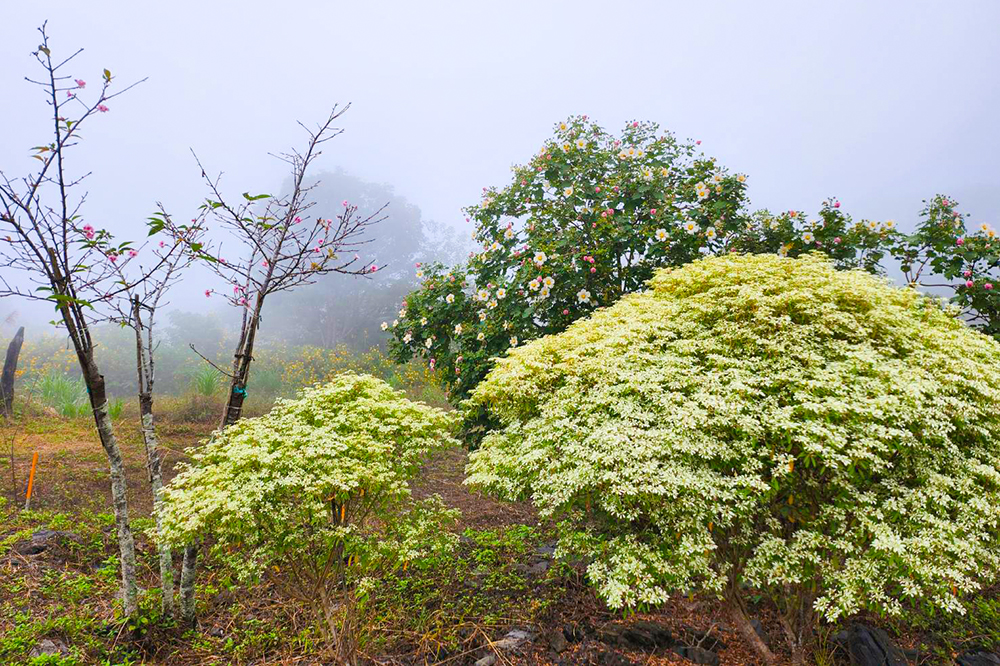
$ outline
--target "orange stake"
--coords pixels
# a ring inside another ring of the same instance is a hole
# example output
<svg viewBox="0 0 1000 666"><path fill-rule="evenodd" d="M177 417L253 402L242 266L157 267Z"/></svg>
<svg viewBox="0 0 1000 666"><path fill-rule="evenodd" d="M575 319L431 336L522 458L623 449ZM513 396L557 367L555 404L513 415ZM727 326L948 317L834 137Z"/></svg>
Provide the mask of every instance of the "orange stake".
<svg viewBox="0 0 1000 666"><path fill-rule="evenodd" d="M35 471L38 459L38 451L34 452L29 474L29 478L25 504L25 510L28 510L30 506L30 501L32 494Z"/></svg>

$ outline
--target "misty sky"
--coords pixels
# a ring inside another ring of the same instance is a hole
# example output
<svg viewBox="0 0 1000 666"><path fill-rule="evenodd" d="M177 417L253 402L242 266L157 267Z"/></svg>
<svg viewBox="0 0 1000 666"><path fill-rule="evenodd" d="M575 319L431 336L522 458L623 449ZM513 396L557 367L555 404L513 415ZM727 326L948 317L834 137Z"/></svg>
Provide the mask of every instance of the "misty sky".
<svg viewBox="0 0 1000 666"><path fill-rule="evenodd" d="M158 200L181 217L195 208L205 193L188 149L194 148L210 171L223 171L231 192L280 190L285 166L267 155L303 143L297 120L310 124L323 118L334 103L353 103L342 124L346 132L329 144L317 168L342 167L363 178L390 183L435 223L465 225L460 207L476 202L483 186L507 184L510 165L526 161L551 134L553 124L571 114L586 113L613 132L630 119L654 120L684 138L702 139L702 148L730 169L748 174L752 207L816 211L823 198L836 195L855 218L895 219L904 230L912 227L923 199L942 192L957 198L973 221L1000 224L1000 3L994 0L934 2L691 2L431 2L250 1L90 2L0 0L0 167L13 174L30 168L29 147L49 140L49 122L39 91L22 79L40 71L28 54L39 44L35 28L48 18L54 56L85 47L70 73L98 85L102 68L109 67L123 84L148 76L150 80L112 104L110 112L92 120L74 164L92 171L86 217L123 234L142 225Z"/></svg>

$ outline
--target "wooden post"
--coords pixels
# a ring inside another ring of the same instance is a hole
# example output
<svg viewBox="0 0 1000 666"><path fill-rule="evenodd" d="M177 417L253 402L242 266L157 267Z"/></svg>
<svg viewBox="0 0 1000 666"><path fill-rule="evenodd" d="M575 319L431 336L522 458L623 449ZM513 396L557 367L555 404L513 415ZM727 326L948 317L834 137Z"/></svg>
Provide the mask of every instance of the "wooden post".
<svg viewBox="0 0 1000 666"><path fill-rule="evenodd" d="M13 416L14 383L17 364L24 337L24 329L22 325L18 330L8 347L0 381L0 397L2 397L2 411L5 416Z"/></svg>
<svg viewBox="0 0 1000 666"><path fill-rule="evenodd" d="M38 452L36 451L33 455L29 476L28 484L24 509L26 511L30 509L30 504L33 488L33 484L38 457Z"/></svg>

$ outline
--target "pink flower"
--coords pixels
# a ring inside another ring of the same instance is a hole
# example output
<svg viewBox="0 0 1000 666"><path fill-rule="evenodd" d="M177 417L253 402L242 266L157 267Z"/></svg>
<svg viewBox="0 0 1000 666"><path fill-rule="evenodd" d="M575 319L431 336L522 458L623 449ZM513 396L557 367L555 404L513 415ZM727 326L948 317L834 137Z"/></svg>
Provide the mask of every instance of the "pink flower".
<svg viewBox="0 0 1000 666"><path fill-rule="evenodd" d="M430 369L434 370L436 363L436 359L432 358L433 359L430 359L429 365Z"/></svg>
<svg viewBox="0 0 1000 666"><path fill-rule="evenodd" d="M838 201L833 204L834 208L839 208L840 206L840 202Z"/></svg>
<svg viewBox="0 0 1000 666"><path fill-rule="evenodd" d="M91 225L87 224L82 227L85 236L88 240L92 240L95 235L95 230Z"/></svg>
<svg viewBox="0 0 1000 666"><path fill-rule="evenodd" d="M636 121L634 121L632 126L634 127L632 128L637 128L639 125L640 124Z"/></svg>
<svg viewBox="0 0 1000 666"><path fill-rule="evenodd" d="M111 254L109 255L108 256L108 260L113 263L116 263L118 256L115 254Z"/></svg>
<svg viewBox="0 0 1000 666"><path fill-rule="evenodd" d="M974 282L971 280L967 280L965 284L965 285L967 288L971 288L974 286Z"/></svg>
<svg viewBox="0 0 1000 666"><path fill-rule="evenodd" d="M372 265L370 269L370 272L374 273L375 272L378 270L378 267L374 265Z"/></svg>
<svg viewBox="0 0 1000 666"><path fill-rule="evenodd" d="M71 91L67 91L67 98L72 98L76 95Z"/></svg>
<svg viewBox="0 0 1000 666"><path fill-rule="evenodd" d="M650 210L650 215L656 215L658 209L654 208Z"/></svg>
<svg viewBox="0 0 1000 666"><path fill-rule="evenodd" d="M700 145L701 144L701 140L697 140L696 143L696 145Z"/></svg>
<svg viewBox="0 0 1000 666"><path fill-rule="evenodd" d="M85 81L80 79L75 79L75 83L79 89L80 87L81 89L86 87L86 83Z"/></svg>
<svg viewBox="0 0 1000 666"><path fill-rule="evenodd" d="M211 290L205 290L205 292L204 292L206 297L210 297L211 295Z"/></svg>
<svg viewBox="0 0 1000 666"><path fill-rule="evenodd" d="M968 278L971 277L972 273L971 270L967 270L963 272L964 277Z"/></svg>
<svg viewBox="0 0 1000 666"><path fill-rule="evenodd" d="M568 309L564 309L562 312L563 315L567 315L569 314L569 310Z"/></svg>
<svg viewBox="0 0 1000 666"><path fill-rule="evenodd" d="M101 104L96 107L99 112L104 113L108 112L109 108L105 105Z"/></svg>
<svg viewBox="0 0 1000 666"><path fill-rule="evenodd" d="M590 272L592 273L596 273L596 267L591 267Z"/></svg>
<svg viewBox="0 0 1000 666"><path fill-rule="evenodd" d="M840 244L842 241L841 237L838 236L833 239L833 242L836 244Z"/></svg>
<svg viewBox="0 0 1000 666"><path fill-rule="evenodd" d="M159 243L159 247L162 248L166 247L165 246L165 242L161 240Z"/></svg>
<svg viewBox="0 0 1000 666"><path fill-rule="evenodd" d="M964 239L962 238L958 238L956 241L956 245L961 246L964 244Z"/></svg>
<svg viewBox="0 0 1000 666"><path fill-rule="evenodd" d="M295 216L293 222L293 223L297 224L302 222L301 217L297 216Z"/></svg>
<svg viewBox="0 0 1000 666"><path fill-rule="evenodd" d="M987 283L984 284L983 287L985 290L991 290L993 287L992 283L987 282Z"/></svg>
<svg viewBox="0 0 1000 666"><path fill-rule="evenodd" d="M596 186L595 189L595 193L599 193L601 190L600 186Z"/></svg>
<svg viewBox="0 0 1000 666"><path fill-rule="evenodd" d="M133 258L137 256L138 254L138 252L134 250L129 250L128 255L131 258Z"/></svg>

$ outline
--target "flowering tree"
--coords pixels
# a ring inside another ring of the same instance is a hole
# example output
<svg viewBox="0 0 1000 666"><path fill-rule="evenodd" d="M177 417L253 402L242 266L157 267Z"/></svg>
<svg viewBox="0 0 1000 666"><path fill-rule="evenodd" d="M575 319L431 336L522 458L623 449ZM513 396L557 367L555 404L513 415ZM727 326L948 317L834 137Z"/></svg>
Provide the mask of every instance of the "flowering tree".
<svg viewBox="0 0 1000 666"><path fill-rule="evenodd" d="M353 663L351 629L353 610L377 577L453 547L458 537L442 528L455 520L458 511L446 509L439 497L413 502L408 484L429 452L456 442L448 435L454 414L412 402L380 380L369 376L344 374L325 385L304 390L296 400L282 400L264 417L245 419L224 430L195 455L165 490L164 539L181 545L203 535L213 535L218 553L246 580L270 579L288 594L315 609L320 628L337 649L337 663Z"/></svg>
<svg viewBox="0 0 1000 666"><path fill-rule="evenodd" d="M960 316L971 325L990 335L1000 338L1000 295L995 287L1000 284L1000 239L990 223L981 223L970 230L965 223L965 217L957 211L958 204L952 197L937 195L925 204L917 230L897 252L908 284L926 289L945 289L951 292L951 301L960 308Z"/></svg>
<svg viewBox="0 0 1000 666"><path fill-rule="evenodd" d="M590 561L588 577L613 609L660 604L672 593L700 590L726 599L743 634L770 664L776 657L751 628L745 605L746 586L755 589L776 605L794 663L805 663L816 615L832 621L864 610L897 615L910 603L945 612L962 611L963 598L1000 574L1000 378L1000 344L965 325L913 289L894 288L860 270L840 271L818 254L792 259L773 255L732 255L705 259L654 276L650 291L630 295L565 330L509 352L474 390L469 402L490 412L501 424L470 457L467 482L508 499L528 497L560 527L560 554L575 553Z"/></svg>
<svg viewBox="0 0 1000 666"><path fill-rule="evenodd" d="M0 276L0 294L53 302L72 344L86 385L98 433L109 462L113 503L120 551L124 613L131 615L136 609L135 554L133 536L129 525L125 473L108 406L104 377L95 361L91 326L100 316L101 308L147 278L156 263L132 277L130 282L119 283L120 266L136 256L130 242L116 242L109 233L84 222L81 211L85 195L76 197L73 193L87 175L71 176L67 162L69 150L78 144L81 127L95 115L109 112L108 102L133 86L112 93L113 78L110 70L104 69L102 84L91 101L83 101L86 82L63 73L79 51L62 60L54 59L44 24L38 49L33 54L45 74L41 80L27 79L41 88L50 107L53 132L52 141L35 147L33 157L41 163L36 171L20 179L0 171L0 263L6 272ZM31 286L14 283L9 270L21 272Z"/></svg>
<svg viewBox="0 0 1000 666"><path fill-rule="evenodd" d="M528 164L513 168L513 181L501 190L485 188L482 202L466 209L483 251L472 255L467 265L450 268L437 264L416 267L422 287L407 296L396 320L383 323L383 330L391 330L390 352L400 363L419 355L440 371L454 401L462 400L488 371L492 359L528 340L564 330L571 322L642 287L658 267L683 265L701 256L734 252L777 253L792 256L819 250L831 256L840 268L863 267L873 272L898 237L892 222L853 221L833 198L825 202L815 219L801 211L745 213L746 175L731 173L698 152L697 143L682 142L653 123L630 122L620 136L612 136L582 115L558 124L554 135ZM480 415L469 413L466 426L481 430Z"/></svg>
<svg viewBox="0 0 1000 666"><path fill-rule="evenodd" d="M227 285L226 291L205 290L206 298L218 293L242 311L241 327L231 372L225 372L231 383L221 425L225 427L239 420L246 394L256 335L266 297L314 282L317 277L331 273L366 277L380 268L372 259L362 260L357 250L372 239L364 237L372 225L380 221L383 207L368 215L359 216L357 207L344 200L342 209L332 218L321 217L307 218L307 211L314 205L309 195L319 181L307 184L305 179L311 163L321 155L320 146L343 132L333 124L347 109L334 107L327 119L314 130L307 129L308 141L304 152L294 151L279 157L291 167L292 192L284 196L243 194L239 203L228 202L220 190L218 178L211 179L201 170L212 194L201 209L208 214L207 224L218 223L238 244L237 257L222 257L222 244L209 246L199 242L188 242L189 249L204 261Z"/></svg>

